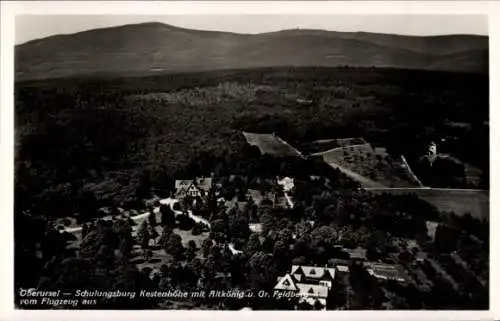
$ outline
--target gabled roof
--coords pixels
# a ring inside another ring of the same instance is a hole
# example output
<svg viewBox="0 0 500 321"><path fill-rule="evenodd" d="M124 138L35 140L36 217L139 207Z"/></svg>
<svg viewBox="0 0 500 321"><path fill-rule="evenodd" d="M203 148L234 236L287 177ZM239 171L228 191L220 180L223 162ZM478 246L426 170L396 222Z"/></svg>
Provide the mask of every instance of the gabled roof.
<svg viewBox="0 0 500 321"><path fill-rule="evenodd" d="M339 272L343 272L345 273L349 272L349 267L345 265L337 265L336 268Z"/></svg>
<svg viewBox="0 0 500 321"><path fill-rule="evenodd" d="M197 178L194 180L176 180L175 183L175 187L176 189L183 188L188 188L192 185L194 185L200 189L205 190L203 191L208 191L212 186L213 179L210 177L205 178L201 177L203 178Z"/></svg>
<svg viewBox="0 0 500 321"><path fill-rule="evenodd" d="M292 265L291 274L294 274L302 272L306 278L320 279L324 277L326 272L333 280L335 276L335 268L322 267L306 266Z"/></svg>
<svg viewBox="0 0 500 321"><path fill-rule="evenodd" d="M188 188L193 182L193 180L176 180L175 183L175 187L176 189L183 188Z"/></svg>
<svg viewBox="0 0 500 321"><path fill-rule="evenodd" d="M201 177L202 178L196 178L196 183L197 187L205 191L209 191L212 186L212 178L208 177L209 178L205 178Z"/></svg>
<svg viewBox="0 0 500 321"><path fill-rule="evenodd" d="M312 306L314 306L318 301L322 306L326 306L326 299L322 298L304 297L303 297L299 299L299 303L305 302Z"/></svg>
<svg viewBox="0 0 500 321"><path fill-rule="evenodd" d="M278 282L274 288L276 290L282 290L293 291L297 291L298 289L290 274L286 274L284 277L278 278Z"/></svg>
<svg viewBox="0 0 500 321"><path fill-rule="evenodd" d="M299 295L303 296L319 298L327 298L328 294L328 287L321 285L309 284L301 283L297 283L296 285L299 290Z"/></svg>
<svg viewBox="0 0 500 321"><path fill-rule="evenodd" d="M187 194L188 190L189 190L189 186L185 187L181 187L183 186L180 187L176 190L175 195L178 196Z"/></svg>
<svg viewBox="0 0 500 321"><path fill-rule="evenodd" d="M363 248L348 249L344 248L344 252L348 253L351 259L361 259L366 260L367 258L367 250Z"/></svg>

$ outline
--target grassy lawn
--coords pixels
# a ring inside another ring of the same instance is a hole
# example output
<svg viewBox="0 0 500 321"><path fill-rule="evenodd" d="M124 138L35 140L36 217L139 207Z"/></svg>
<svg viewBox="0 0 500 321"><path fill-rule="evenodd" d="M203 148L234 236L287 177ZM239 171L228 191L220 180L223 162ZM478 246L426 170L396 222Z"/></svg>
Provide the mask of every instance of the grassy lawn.
<svg viewBox="0 0 500 321"><path fill-rule="evenodd" d="M287 144L282 140L272 134L262 134L250 133L244 132L244 136L247 141L249 145L257 146L260 150L262 154L267 154L275 156L297 156L301 154L291 146Z"/></svg>
<svg viewBox="0 0 500 321"><path fill-rule="evenodd" d="M374 187L375 184L381 184L388 187L418 187L418 184L414 182L409 173L400 160L392 159L387 153L374 150L370 144L364 144L355 146L343 147L327 151L317 155L322 155L325 161L333 167L340 167L357 175L350 175L368 187ZM376 183L369 183L370 181Z"/></svg>

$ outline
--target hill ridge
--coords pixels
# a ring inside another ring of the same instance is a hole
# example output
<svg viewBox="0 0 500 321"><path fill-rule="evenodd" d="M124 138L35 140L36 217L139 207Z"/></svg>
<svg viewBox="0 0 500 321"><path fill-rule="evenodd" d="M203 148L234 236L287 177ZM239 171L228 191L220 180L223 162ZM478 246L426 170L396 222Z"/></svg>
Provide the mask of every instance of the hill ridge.
<svg viewBox="0 0 500 321"><path fill-rule="evenodd" d="M207 70L244 69L264 67L301 66L317 66L390 67L394 68L473 72L485 72L487 68L488 38L479 36L440 36L418 37L358 32L342 32L308 29L292 29L271 33L243 34L220 31L198 30L183 28L158 22L151 22L88 30L72 34L56 35L31 41L15 46L16 80L59 78L100 73L120 73L127 75L143 72L186 72ZM446 60L453 55L450 62Z"/></svg>

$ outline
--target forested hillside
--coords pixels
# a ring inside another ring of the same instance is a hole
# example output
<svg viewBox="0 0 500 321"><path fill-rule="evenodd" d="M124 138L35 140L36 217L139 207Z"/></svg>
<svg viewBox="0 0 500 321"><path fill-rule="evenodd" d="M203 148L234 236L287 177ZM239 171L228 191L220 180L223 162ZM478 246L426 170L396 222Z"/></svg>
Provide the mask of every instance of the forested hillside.
<svg viewBox="0 0 500 321"><path fill-rule="evenodd" d="M449 73L367 68L269 68L265 69L225 71L136 78L85 78L65 80L18 82L16 88L15 124L16 128L16 206L32 206L54 215L65 215L69 212L82 212L94 204L131 204L154 189L161 192L170 189L174 178L215 174L256 173L255 150L246 146L242 131L276 133L295 147L319 139L350 137L362 137L372 144L386 147L389 153L405 155L410 163L418 162L431 140L437 141L440 151L446 152L483 170L482 187L488 187L489 150L488 141L488 79L486 75ZM444 121L463 122L471 126L450 131Z"/></svg>
<svg viewBox="0 0 500 321"><path fill-rule="evenodd" d="M227 69L260 68L264 67L313 66L389 67L407 69L454 71L459 72L488 72L488 37L471 35L453 35L421 37L367 33L298 29L252 35L223 32L192 30L159 23L143 23L86 31L69 35L59 35L35 40L16 46L15 52L16 66L16 79L22 80L97 75L109 75L122 76L201 71Z"/></svg>

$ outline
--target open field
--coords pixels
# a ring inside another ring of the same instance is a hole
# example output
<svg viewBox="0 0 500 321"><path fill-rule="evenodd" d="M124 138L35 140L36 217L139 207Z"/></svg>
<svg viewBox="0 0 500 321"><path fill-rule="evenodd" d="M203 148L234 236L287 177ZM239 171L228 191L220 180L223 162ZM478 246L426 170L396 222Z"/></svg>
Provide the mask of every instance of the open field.
<svg viewBox="0 0 500 321"><path fill-rule="evenodd" d="M283 157L292 156L301 156L300 152L287 143L277 136L273 134L259 134L255 133L243 132L243 134L247 141L250 145L258 147L262 154L267 154L273 156Z"/></svg>
<svg viewBox="0 0 500 321"><path fill-rule="evenodd" d="M354 180L360 183L362 186L370 188L386 188L386 186L369 178L363 176L335 163L336 162L330 162L324 161L331 167L339 170Z"/></svg>
<svg viewBox="0 0 500 321"><path fill-rule="evenodd" d="M451 189L423 188L392 188L388 189L372 188L368 188L369 191L375 193L383 193L400 194L413 193L422 199L437 207L440 211L447 212L453 212L457 215L462 215L469 213L474 217L481 219L489 220L489 191L481 190Z"/></svg>
<svg viewBox="0 0 500 321"><path fill-rule="evenodd" d="M367 187L416 187L420 185L415 181L408 170L408 166L400 160L395 159L391 157L386 153L372 148L370 144L366 143L364 144L336 148L320 153L313 154L319 156L323 156L323 158L330 166L351 171L357 175L349 175Z"/></svg>

